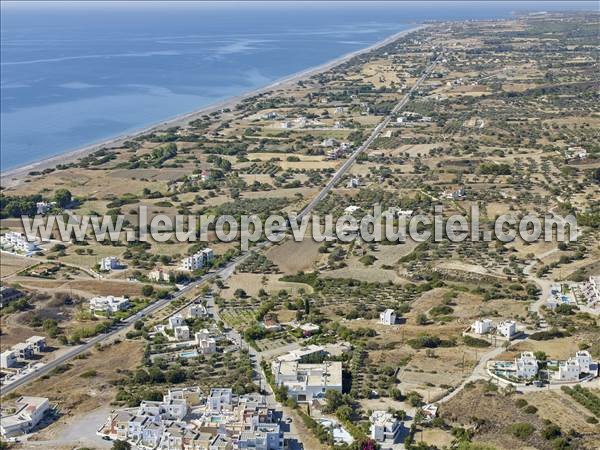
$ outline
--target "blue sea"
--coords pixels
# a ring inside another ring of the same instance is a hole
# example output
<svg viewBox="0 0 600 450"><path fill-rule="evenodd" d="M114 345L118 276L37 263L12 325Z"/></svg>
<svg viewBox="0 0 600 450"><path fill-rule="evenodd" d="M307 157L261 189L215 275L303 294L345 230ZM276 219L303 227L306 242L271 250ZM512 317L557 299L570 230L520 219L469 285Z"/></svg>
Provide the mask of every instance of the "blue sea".
<svg viewBox="0 0 600 450"><path fill-rule="evenodd" d="M595 3L492 2L488 3L415 2L399 3L222 3L145 3L141 2L73 3L2 2L1 15L1 160L0 169L6 170L141 128L268 84L278 79L370 45L392 34L428 20L497 18L510 17L514 10L595 9Z"/></svg>

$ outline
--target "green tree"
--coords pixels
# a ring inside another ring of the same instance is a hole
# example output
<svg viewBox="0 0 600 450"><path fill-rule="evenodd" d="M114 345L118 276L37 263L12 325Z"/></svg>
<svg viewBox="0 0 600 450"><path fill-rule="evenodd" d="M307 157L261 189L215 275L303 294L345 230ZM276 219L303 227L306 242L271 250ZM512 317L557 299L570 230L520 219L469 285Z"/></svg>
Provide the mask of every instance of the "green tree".
<svg viewBox="0 0 600 450"><path fill-rule="evenodd" d="M67 207L72 201L72 195L70 191L66 189L62 188L56 191L54 195L54 200L57 204L59 207L63 208Z"/></svg>
<svg viewBox="0 0 600 450"><path fill-rule="evenodd" d="M154 287L151 285L144 285L142 288L142 294L147 297L151 296L154 292Z"/></svg>

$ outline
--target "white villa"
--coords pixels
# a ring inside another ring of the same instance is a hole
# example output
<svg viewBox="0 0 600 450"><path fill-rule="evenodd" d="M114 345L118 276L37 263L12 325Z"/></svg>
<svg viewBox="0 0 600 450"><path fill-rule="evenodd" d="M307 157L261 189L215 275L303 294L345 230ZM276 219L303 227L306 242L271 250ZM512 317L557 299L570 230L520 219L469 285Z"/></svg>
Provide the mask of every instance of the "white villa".
<svg viewBox="0 0 600 450"><path fill-rule="evenodd" d="M401 427L401 423L390 412L378 410L380 411L374 411L370 417L371 427L370 427L372 439L378 442L383 442L388 441L392 444L396 439Z"/></svg>
<svg viewBox="0 0 600 450"><path fill-rule="evenodd" d="M16 402L17 409L12 414L0 417L0 434L4 437L9 437L30 432L34 428L37 426L49 408L49 402L47 398L39 397L29 397L25 396L19 398Z"/></svg>
<svg viewBox="0 0 600 450"><path fill-rule="evenodd" d="M39 249L37 245L33 242L29 242L24 234L16 232L9 231L0 237L0 246L16 251L30 253L37 251Z"/></svg>
<svg viewBox="0 0 600 450"><path fill-rule="evenodd" d="M588 351L582 350L584 351L576 351L575 359L579 365L583 373L591 373L591 367L593 363L592 357Z"/></svg>
<svg viewBox="0 0 600 450"><path fill-rule="evenodd" d="M46 338L42 336L32 336L29 338L27 338L25 342L30 345L33 349L34 352L38 353L44 351L46 348Z"/></svg>
<svg viewBox="0 0 600 450"><path fill-rule="evenodd" d="M173 331L174 333L174 338L179 341L185 341L189 340L190 336L190 330L188 326L184 325L182 326L178 326L174 327Z"/></svg>
<svg viewBox="0 0 600 450"><path fill-rule="evenodd" d="M166 271L165 272L162 268L158 268L154 270L149 272L147 276L149 280L160 283L161 282L170 282L171 278L170 273Z"/></svg>
<svg viewBox="0 0 600 450"><path fill-rule="evenodd" d="M532 378L536 376L538 372L538 362L533 353L528 351L529 352L522 352L519 358L515 360L516 376L520 378L528 379Z"/></svg>
<svg viewBox="0 0 600 450"><path fill-rule="evenodd" d="M511 320L509 321L505 321L498 324L497 328L497 332L509 340L511 340L516 334L516 322Z"/></svg>
<svg viewBox="0 0 600 450"><path fill-rule="evenodd" d="M196 303L192 305L191 305L188 311L187 317L190 318L198 318L205 317L208 313L206 307L201 304L197 303Z"/></svg>
<svg viewBox="0 0 600 450"><path fill-rule="evenodd" d="M555 375L555 379L562 381L575 381L579 379L581 373L581 369L578 363L574 358L567 359L569 360L559 362L558 370Z"/></svg>
<svg viewBox="0 0 600 450"><path fill-rule="evenodd" d="M181 263L181 269L188 271L192 271L200 269L212 262L214 258L214 254L212 249L206 248L201 251L194 254L183 259Z"/></svg>
<svg viewBox="0 0 600 450"><path fill-rule="evenodd" d="M471 326L471 330L475 333L481 335L485 334L490 332L494 325L493 321L489 319L484 319L482 320L478 320L474 322Z"/></svg>
<svg viewBox="0 0 600 450"><path fill-rule="evenodd" d="M555 379L562 381L575 381L579 380L581 374L589 374L593 372L591 367L593 363L591 355L588 351L577 351L574 357L570 358L566 361L559 362L558 369L555 375Z"/></svg>
<svg viewBox="0 0 600 450"><path fill-rule="evenodd" d="M121 265L118 258L114 256L108 256L110 257L105 257L100 260L99 266L101 271L110 271L114 269L118 269L122 266Z"/></svg>
<svg viewBox="0 0 600 450"><path fill-rule="evenodd" d="M178 314L176 314L168 318L168 328L173 330L177 327L181 327L181 326L185 325L185 321L182 315Z"/></svg>
<svg viewBox="0 0 600 450"><path fill-rule="evenodd" d="M198 350L201 354L208 354L216 352L216 340L210 336L210 334L207 328L195 333L195 339Z"/></svg>
<svg viewBox="0 0 600 450"><path fill-rule="evenodd" d="M128 309L130 305L129 299L123 296L122 297L108 296L98 296L90 299L90 310L95 311L103 311L109 313L114 313L119 311Z"/></svg>
<svg viewBox="0 0 600 450"><path fill-rule="evenodd" d="M394 310L392 309L386 309L386 310L380 313L379 319L379 323L385 325L394 325L396 322L396 314Z"/></svg>
<svg viewBox="0 0 600 450"><path fill-rule="evenodd" d="M15 352L12 350L6 350L0 354L0 368L8 368L12 367L16 364L17 360L17 356Z"/></svg>
<svg viewBox="0 0 600 450"><path fill-rule="evenodd" d="M342 393L342 363L338 361L329 361L319 364L302 364L295 361L274 361L272 364L272 371L274 375L276 385L283 385L287 387L289 396L300 402L309 402L315 399L323 397L327 390L335 390Z"/></svg>

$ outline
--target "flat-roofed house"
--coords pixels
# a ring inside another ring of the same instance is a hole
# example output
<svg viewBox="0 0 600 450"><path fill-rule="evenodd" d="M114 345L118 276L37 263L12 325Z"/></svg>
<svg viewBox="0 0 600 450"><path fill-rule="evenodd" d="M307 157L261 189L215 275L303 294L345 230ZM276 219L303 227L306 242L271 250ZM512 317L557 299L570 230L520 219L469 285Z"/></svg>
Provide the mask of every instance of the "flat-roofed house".
<svg viewBox="0 0 600 450"><path fill-rule="evenodd" d="M14 345L11 349L19 359L29 359L33 357L34 355L34 350L31 344L24 342L26 343L18 343Z"/></svg>
<svg viewBox="0 0 600 450"><path fill-rule="evenodd" d="M6 350L0 354L0 368L10 368L16 365L17 361L17 356L13 350Z"/></svg>
<svg viewBox="0 0 600 450"><path fill-rule="evenodd" d="M315 399L323 398L327 390L334 390L342 393L342 363L338 361L329 361L319 364L303 364L296 361L273 361L272 368L276 385L283 385L287 387L289 396L300 402L309 402Z"/></svg>
<svg viewBox="0 0 600 450"><path fill-rule="evenodd" d="M516 322L511 320L509 321L505 321L500 323L497 327L497 329L498 333L510 340L516 335Z"/></svg>
<svg viewBox="0 0 600 450"><path fill-rule="evenodd" d="M571 358L565 361L560 361L558 367L555 378L561 381L575 381L579 380L581 372L580 366L575 358Z"/></svg>
<svg viewBox="0 0 600 450"><path fill-rule="evenodd" d="M4 437L8 437L17 435L27 433L37 426L49 408L49 402L47 398L39 397L22 396L15 402L17 407L16 411L12 414L0 417L0 434Z"/></svg>
<svg viewBox="0 0 600 450"><path fill-rule="evenodd" d="M184 326L178 326L173 329L175 339L179 341L184 341L189 340L190 336L190 331L188 326L186 325L182 325Z"/></svg>
<svg viewBox="0 0 600 450"><path fill-rule="evenodd" d="M591 373L592 369L591 368L593 361L590 353L585 350L577 351L574 358L577 362L580 367L581 373Z"/></svg>
<svg viewBox="0 0 600 450"><path fill-rule="evenodd" d="M31 336L30 338L26 339L26 343L30 344L35 352L38 353L45 351L46 347L46 338L42 336Z"/></svg>
<svg viewBox="0 0 600 450"><path fill-rule="evenodd" d="M538 371L538 363L535 357L532 352L522 352L519 358L515 360L516 376L520 378L528 379L532 378L536 376Z"/></svg>
<svg viewBox="0 0 600 450"><path fill-rule="evenodd" d="M90 299L90 310L94 311L98 311L110 313L114 313L120 311L128 309L130 305L129 299L125 297L116 297L111 295L109 296L102 296L94 297Z"/></svg>
<svg viewBox="0 0 600 450"><path fill-rule="evenodd" d="M374 411L370 417L371 427L371 438L378 442L383 442L388 441L392 443L395 441L401 428L401 423L390 413L386 411Z"/></svg>
<svg viewBox="0 0 600 450"><path fill-rule="evenodd" d="M487 333L492 329L493 325L493 321L489 319L485 319L481 320L477 320L471 325L471 329L474 333L482 335Z"/></svg>

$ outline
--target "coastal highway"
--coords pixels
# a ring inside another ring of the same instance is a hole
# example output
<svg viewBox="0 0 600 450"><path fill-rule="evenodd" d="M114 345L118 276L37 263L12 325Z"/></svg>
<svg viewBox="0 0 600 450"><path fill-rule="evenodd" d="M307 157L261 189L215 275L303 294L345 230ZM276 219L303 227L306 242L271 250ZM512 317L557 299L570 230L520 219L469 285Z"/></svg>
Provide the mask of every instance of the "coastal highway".
<svg viewBox="0 0 600 450"><path fill-rule="evenodd" d="M336 172L328 183L302 211L298 215L298 219L301 219L312 211L320 201L322 201L345 174L354 163L361 153L368 149L371 144L377 139L393 118L397 114L404 108L410 99L412 94L431 73L443 55L443 51L425 70L409 91L395 106L392 110L375 128L368 137L350 156Z"/></svg>
<svg viewBox="0 0 600 450"><path fill-rule="evenodd" d="M158 300L120 323L116 324L108 332L95 336L83 344L73 348L42 367L10 383L0 387L0 396L6 395L18 388L48 373L52 370L76 356L92 349L96 344L113 338L119 333L131 327L136 321L165 307L173 300L189 292L199 285L218 277L227 278L239 263L243 262L251 253L245 252L221 268L198 279L167 298ZM442 54L430 65L426 69L409 91L383 120L375 128L363 144L358 147L336 172L328 183L298 215L299 219L310 213L328 194L345 174L361 153L367 149L381 133L397 113L401 111L408 102L412 94L429 75L442 56ZM270 245L270 242L260 242L253 250L259 250Z"/></svg>

